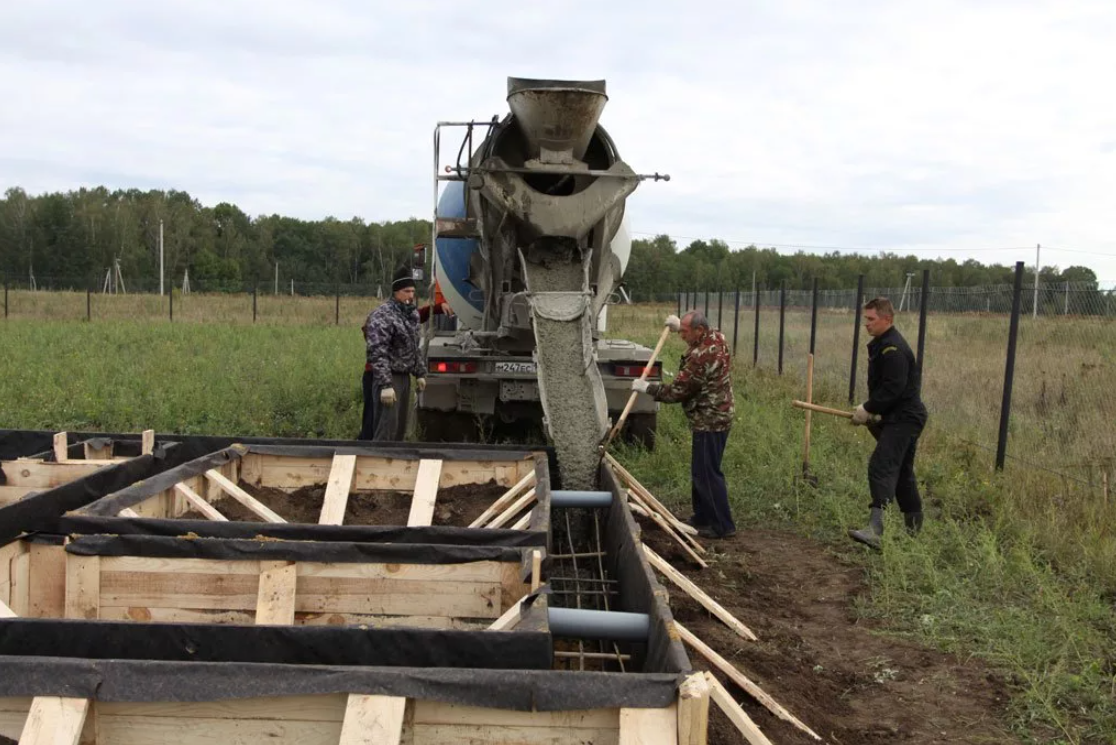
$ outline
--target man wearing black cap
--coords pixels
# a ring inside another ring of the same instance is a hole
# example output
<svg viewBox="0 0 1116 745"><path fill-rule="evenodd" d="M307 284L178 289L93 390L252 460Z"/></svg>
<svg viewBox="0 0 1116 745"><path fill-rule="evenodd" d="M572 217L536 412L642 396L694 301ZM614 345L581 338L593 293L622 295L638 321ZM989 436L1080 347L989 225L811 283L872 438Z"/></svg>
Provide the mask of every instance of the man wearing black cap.
<svg viewBox="0 0 1116 745"><path fill-rule="evenodd" d="M411 374L416 378L416 388L420 393L426 386L426 369L419 345L419 313L415 304L415 284L409 267L403 265L393 274L392 297L370 313L362 329L366 342L366 364L363 379L364 408L361 431L357 439L383 441L402 441L406 433Z"/></svg>

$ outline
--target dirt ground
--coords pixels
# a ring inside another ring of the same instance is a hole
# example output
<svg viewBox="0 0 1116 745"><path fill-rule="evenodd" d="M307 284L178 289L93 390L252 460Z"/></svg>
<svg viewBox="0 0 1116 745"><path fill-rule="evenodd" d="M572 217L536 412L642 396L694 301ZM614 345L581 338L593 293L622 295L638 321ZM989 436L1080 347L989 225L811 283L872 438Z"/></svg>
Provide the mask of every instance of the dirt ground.
<svg viewBox="0 0 1116 745"><path fill-rule="evenodd" d="M435 505L433 525L466 527L505 492L506 488L491 481L485 484L464 484L439 490ZM347 504L344 525L369 525L398 526L407 524L413 497L410 493L383 491L351 492ZM257 487L241 482L239 486L288 522L316 524L319 519L326 488L325 484L311 485L289 492L274 488ZM261 518L231 497L227 497L214 504L230 521L263 522ZM191 509L181 517L192 519L206 519L199 513Z"/></svg>
<svg viewBox="0 0 1116 745"><path fill-rule="evenodd" d="M675 618L729 661L829 743L1018 743L1001 725L1009 693L1006 685L980 663L943 654L908 641L874 633L872 625L857 619L852 602L865 588L861 572L821 545L783 531L741 531L729 541L705 541L710 568L702 570L687 562L682 550L650 522L641 519L644 541L731 612L760 638L756 643L740 638L673 584L663 580ZM817 742L770 713L720 673L716 675L772 742L782 745ZM710 745L741 745L746 742L715 704L711 706ZM711 665L687 645L687 652L695 669L711 669Z"/></svg>

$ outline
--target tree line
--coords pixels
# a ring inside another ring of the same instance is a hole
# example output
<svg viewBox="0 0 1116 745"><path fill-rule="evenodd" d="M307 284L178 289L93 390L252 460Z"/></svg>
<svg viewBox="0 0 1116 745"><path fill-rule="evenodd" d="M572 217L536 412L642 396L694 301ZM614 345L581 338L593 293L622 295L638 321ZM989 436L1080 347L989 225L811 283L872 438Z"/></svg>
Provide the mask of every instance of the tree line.
<svg viewBox="0 0 1116 745"><path fill-rule="evenodd" d="M394 268L409 258L415 245L430 243L430 220L414 219L368 223L360 218L304 220L274 214L251 217L236 205L225 202L210 207L181 191L91 188L31 195L16 186L0 197L0 271L14 284L35 276L39 286L72 287L99 281L118 262L128 288L147 289L158 286L160 222L162 228L166 280L179 287L187 270L194 289L241 291L255 284L269 286L278 267L282 287L293 277L299 292L316 286L365 285L370 293L389 285ZM822 290L855 287L859 275L865 275L868 287L900 287L908 274L930 269L935 287L958 287L1012 283L1013 266L981 263L975 260L927 259L886 252L872 256L834 252L789 254L754 246L733 250L722 240L694 240L683 247L667 235L635 240L624 284L634 300L664 298L680 291L726 291L751 288L754 277L758 287L774 288L785 282L788 289L809 289L816 277ZM1095 272L1085 266L1056 267L1042 267L1043 283L1097 283Z"/></svg>

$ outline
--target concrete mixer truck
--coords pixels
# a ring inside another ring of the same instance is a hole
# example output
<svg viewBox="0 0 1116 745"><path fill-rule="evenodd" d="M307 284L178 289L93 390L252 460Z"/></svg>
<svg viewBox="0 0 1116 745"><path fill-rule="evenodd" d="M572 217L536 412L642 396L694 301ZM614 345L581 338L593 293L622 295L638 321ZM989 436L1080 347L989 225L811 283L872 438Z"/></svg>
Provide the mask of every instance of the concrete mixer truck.
<svg viewBox="0 0 1116 745"><path fill-rule="evenodd" d="M457 317L455 330L425 329L429 382L418 403L418 422L425 440L457 441L475 439L482 431L541 422L565 463L584 459L583 472L592 456L570 450L593 448L629 399L631 379L641 376L653 350L629 341L601 336L630 256L631 242L624 202L643 179L668 180L669 176L637 174L625 163L599 119L607 99L605 81L576 82L508 78L509 114L483 122L439 122L434 132L435 204L432 280ZM657 403L641 393L627 420L625 436L650 443L656 428ZM441 136L449 131L461 135L461 141L442 163ZM648 378L661 379L661 365L656 363Z"/></svg>

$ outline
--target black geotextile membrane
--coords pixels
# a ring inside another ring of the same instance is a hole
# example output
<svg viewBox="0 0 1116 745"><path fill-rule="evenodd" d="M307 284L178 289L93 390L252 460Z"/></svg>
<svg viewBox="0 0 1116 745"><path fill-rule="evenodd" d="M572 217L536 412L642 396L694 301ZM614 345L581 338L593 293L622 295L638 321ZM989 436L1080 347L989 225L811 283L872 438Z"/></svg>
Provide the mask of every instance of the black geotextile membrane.
<svg viewBox="0 0 1116 745"><path fill-rule="evenodd" d="M495 545L484 546L421 544L391 544L344 542L230 539L137 535L82 535L74 538L66 546L66 551L78 555L101 556L135 556L157 558L193 558L219 560L254 560L347 563L453 564L481 561L513 562L518 565L522 562L524 548Z"/></svg>
<svg viewBox="0 0 1116 745"><path fill-rule="evenodd" d="M0 621L0 656L65 657L92 660L124 659L131 660L268 663L295 665L355 665L459 668L550 669L552 657L550 634L536 631L512 631L502 632L409 628L368 628L356 626L313 626L156 623L20 618Z"/></svg>
<svg viewBox="0 0 1116 745"><path fill-rule="evenodd" d="M418 544L438 544L471 546L546 547L547 533L541 530L521 531L506 529L474 529L449 526L339 526L293 523L263 523L196 519L99 517L72 513L59 518L60 531L65 534L108 534L175 537L190 534L205 538L252 539L260 537L294 541Z"/></svg>
<svg viewBox="0 0 1116 745"><path fill-rule="evenodd" d="M217 662L177 662L115 659L94 660L25 656L0 656L0 697L58 696L122 702L201 702L253 697L345 693L407 697L469 706L527 711L554 711L599 708L663 708L675 701L681 674L626 674L587 672L397 667L364 667Z"/></svg>
<svg viewBox="0 0 1116 745"><path fill-rule="evenodd" d="M545 453L551 480L559 478L553 448L498 445L472 445L467 448L455 449L450 446L430 447L401 442L383 442L371 443L349 440L307 440L282 438L157 435L154 453L105 467L90 475L51 489L30 494L19 501L0 509L0 545L26 532L64 533L58 519L64 513L81 508L107 495L124 490L142 480L156 478L165 471L205 456L209 456L237 444L271 447L294 454L304 447L318 447L328 454L337 450L403 458L436 457L446 459L504 459L536 453ZM52 451L54 431L0 430L0 460L12 460ZM139 434L122 434L69 432L69 440L74 443L93 438L106 438L116 442L139 442Z"/></svg>
<svg viewBox="0 0 1116 745"><path fill-rule="evenodd" d="M651 621L649 637L642 668L645 672L689 672L692 668L681 641L672 637L668 624L674 620L664 594L654 578L638 539L639 529L621 495L620 486L610 469L601 467L602 488L612 492L615 496L607 512L606 529L608 572L619 581L621 608L626 611L648 613Z"/></svg>

